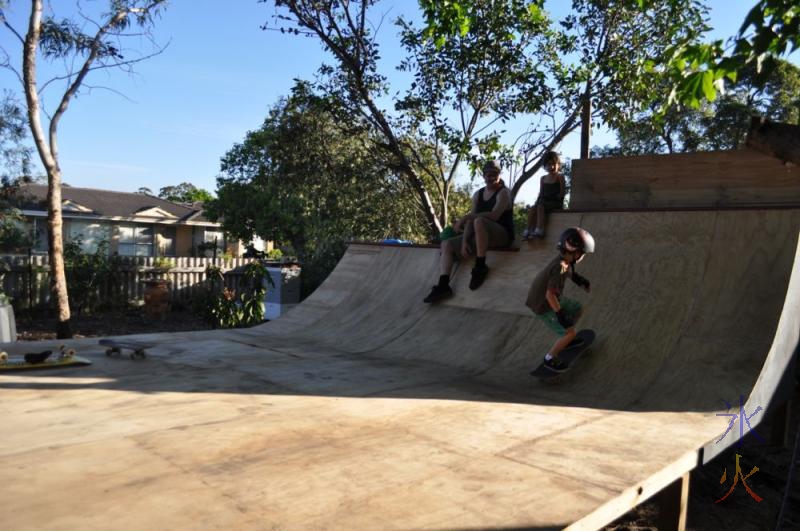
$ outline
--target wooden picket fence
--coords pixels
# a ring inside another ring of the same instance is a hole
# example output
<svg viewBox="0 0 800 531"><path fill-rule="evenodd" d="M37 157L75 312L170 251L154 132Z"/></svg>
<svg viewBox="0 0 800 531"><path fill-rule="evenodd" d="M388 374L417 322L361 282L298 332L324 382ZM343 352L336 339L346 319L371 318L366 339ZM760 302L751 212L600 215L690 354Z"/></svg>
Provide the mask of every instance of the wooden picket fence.
<svg viewBox="0 0 800 531"><path fill-rule="evenodd" d="M49 285L49 260L47 256L3 255L0 259L0 288L7 295L13 298L13 304L17 309L41 307L50 305L51 295ZM255 259L224 259L183 257L170 259L173 265L164 278L170 281L171 301L188 303L206 287L206 270L208 266L220 267L224 275L226 287L237 289L242 277L241 269ZM113 304L125 304L143 300L144 288L144 280L153 278L155 258L149 257L112 257L112 273L106 283L98 288L101 301Z"/></svg>

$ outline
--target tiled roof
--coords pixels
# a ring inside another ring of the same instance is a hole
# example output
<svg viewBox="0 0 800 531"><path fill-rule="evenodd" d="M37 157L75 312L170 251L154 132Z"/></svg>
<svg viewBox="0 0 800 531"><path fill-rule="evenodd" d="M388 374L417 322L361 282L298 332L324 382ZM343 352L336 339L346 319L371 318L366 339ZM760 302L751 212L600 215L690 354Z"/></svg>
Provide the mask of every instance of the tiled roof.
<svg viewBox="0 0 800 531"><path fill-rule="evenodd" d="M75 205L89 209L92 212L79 212L88 216L111 217L136 217L140 213L149 209L158 208L168 213L182 221L190 221L210 223L204 215L202 209L199 204L188 206L145 194L63 186L62 191L62 201L69 201ZM46 201L48 188L46 185L26 184L21 187L22 204L21 208L29 210L46 210Z"/></svg>

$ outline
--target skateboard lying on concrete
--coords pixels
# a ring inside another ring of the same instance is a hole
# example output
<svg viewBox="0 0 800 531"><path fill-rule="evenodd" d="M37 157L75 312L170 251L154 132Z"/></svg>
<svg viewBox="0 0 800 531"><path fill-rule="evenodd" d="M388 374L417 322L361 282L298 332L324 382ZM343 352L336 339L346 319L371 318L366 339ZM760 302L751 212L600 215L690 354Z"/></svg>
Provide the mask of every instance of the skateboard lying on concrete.
<svg viewBox="0 0 800 531"><path fill-rule="evenodd" d="M122 349L131 350L130 355L131 359L143 359L147 356L145 350L154 346L153 344L144 343L140 342L108 339L102 339L98 342L102 346L107 346L106 355L111 356L114 354L121 354Z"/></svg>
<svg viewBox="0 0 800 531"><path fill-rule="evenodd" d="M75 355L76 351L72 348L66 348L63 344L55 357L52 350L48 350L36 353L27 353L20 359L11 357L5 352L0 352L0 371L23 370L57 368L73 366L90 365L91 360Z"/></svg>
<svg viewBox="0 0 800 531"><path fill-rule="evenodd" d="M564 362L567 366L566 370L560 372L556 372L544 365L544 360L530 373L531 375L550 382L557 382L560 376L570 370L575 362L581 355L589 350L596 336L594 331L589 329L584 329L577 332L575 341L582 339L581 345L566 348L558 355L558 359Z"/></svg>

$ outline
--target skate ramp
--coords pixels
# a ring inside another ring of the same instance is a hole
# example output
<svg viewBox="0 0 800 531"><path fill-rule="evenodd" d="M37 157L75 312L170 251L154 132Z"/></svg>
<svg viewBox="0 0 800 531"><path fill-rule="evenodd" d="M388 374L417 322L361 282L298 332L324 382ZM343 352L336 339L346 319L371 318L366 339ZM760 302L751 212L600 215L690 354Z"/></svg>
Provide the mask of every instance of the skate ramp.
<svg viewBox="0 0 800 531"><path fill-rule="evenodd" d="M791 298L786 297L796 258L800 209L555 214L549 233L556 236L564 227L585 226L597 239L597 251L578 265L578 270L592 281L592 292L588 295L569 282L565 295L580 300L586 309L579 327L598 331L598 343L579 371L584 377L568 377L566 384L545 393L581 406L610 408L628 411L717 411L723 397L747 395L754 386L774 341L784 337L776 333L784 310L786 319L795 319ZM437 278L438 249L353 245L329 280L298 309L276 322L233 334L257 339L277 347L301 350L305 345L324 345L349 354L368 354L395 359L413 359L456 367L476 377L504 387L531 390L528 374L555 339L523 303L532 277L555 256L555 240L524 242L518 252L489 253L490 278L479 291L468 290L469 264L457 270L453 283L456 297L434 307L420 302ZM775 347L790 354L796 334ZM291 337L291 347L278 347Z"/></svg>
<svg viewBox="0 0 800 531"><path fill-rule="evenodd" d="M554 255L555 239L521 244L520 250L489 253L490 276L477 292L468 290L469 265L462 266L454 276L455 297L434 307L420 302L438 276L438 250L353 244L325 283L302 304L277 321L246 330L141 336L159 344L145 366L106 361L99 348L90 371L58 380L0 377L13 431L0 442L0 476L9 496L35 500L31 506L0 515L3 529L70 527L99 529L159 527L484 529L489 528L592 529L612 521L734 442L732 434L718 442L727 427L725 400L735 405L744 395L748 415L758 406L767 409L798 342L800 327L800 209L788 209L561 213L552 216L548 234L555 235L568 226L582 225L595 235L598 250L578 267L593 283L590 295L570 285L565 294L584 303L585 315L579 326L594 329L599 335L592 352L557 386L543 385L527 376L555 338L523 305L531 279ZM65 491L83 499L102 500L102 506L80 514L62 501ZM764 414L751 418L754 429Z"/></svg>

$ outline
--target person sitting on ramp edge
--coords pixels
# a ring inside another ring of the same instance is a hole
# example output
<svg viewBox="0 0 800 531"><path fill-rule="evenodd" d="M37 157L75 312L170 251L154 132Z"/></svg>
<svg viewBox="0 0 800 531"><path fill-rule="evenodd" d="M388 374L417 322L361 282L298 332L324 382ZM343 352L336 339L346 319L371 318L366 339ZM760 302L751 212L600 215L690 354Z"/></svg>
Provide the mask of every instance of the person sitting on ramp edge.
<svg viewBox="0 0 800 531"><path fill-rule="evenodd" d="M475 193L472 198L472 209L470 213L455 222L453 229L460 235L442 242L441 246L439 283L433 287L429 295L424 299L424 303L434 303L451 296L453 292L449 284L451 270L454 260L467 258L475 253L476 257L469 286L471 290L475 290L484 282L489 270L486 264L486 253L488 249L508 247L514 239L513 215L511 193L500 178L501 168L497 161L488 161L483 168L483 174L486 185Z"/></svg>
<svg viewBox="0 0 800 531"><path fill-rule="evenodd" d="M534 279L528 293L526 304L547 326L561 336L545 356L545 365L555 372L563 372L567 368L565 363L558 359L558 354L568 346L572 348L579 345L571 344L576 335L575 323L581 317L581 306L579 302L562 296L566 278L570 277L573 282L588 292L590 291L590 282L575 271L575 265L581 261L586 253L593 253L595 246L594 238L585 229L574 227L565 230L561 235L557 246L559 253Z"/></svg>

